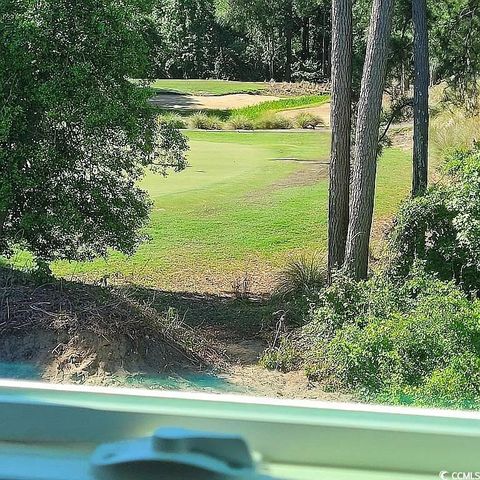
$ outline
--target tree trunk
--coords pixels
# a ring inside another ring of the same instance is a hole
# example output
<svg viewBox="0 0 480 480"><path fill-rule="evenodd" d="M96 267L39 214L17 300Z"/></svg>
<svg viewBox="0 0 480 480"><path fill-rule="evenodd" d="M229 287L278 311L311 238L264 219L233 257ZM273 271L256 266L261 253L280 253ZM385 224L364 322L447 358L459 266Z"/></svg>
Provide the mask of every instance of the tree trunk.
<svg viewBox="0 0 480 480"><path fill-rule="evenodd" d="M8 214L7 209L0 211L0 251L2 247L2 238L4 234L5 224Z"/></svg>
<svg viewBox="0 0 480 480"><path fill-rule="evenodd" d="M275 69L275 62L274 43L274 39L271 35L268 39L269 60L269 71L270 79L268 80L272 80L274 79Z"/></svg>
<svg viewBox="0 0 480 480"><path fill-rule="evenodd" d="M289 1L286 13L285 33L286 49L285 79L287 82L291 82L292 64L293 55L292 52L293 22L293 4Z"/></svg>
<svg viewBox="0 0 480 480"><path fill-rule="evenodd" d="M356 127L354 157L350 197L349 224L347 239L345 264L349 273L357 280L367 278L368 266L369 245L374 205L376 169L381 108L385 80L393 4L393 0L374 0L372 8L365 61L363 72Z"/></svg>
<svg viewBox="0 0 480 480"><path fill-rule="evenodd" d="M412 193L413 197L423 194L427 188L428 180L428 140L429 118L428 104L430 76L427 19L427 5L426 0L412 0L412 12L414 32L414 127L413 150L413 174Z"/></svg>
<svg viewBox="0 0 480 480"><path fill-rule="evenodd" d="M323 9L322 24L322 74L323 78L326 78L326 67L327 47L326 36L327 36L326 13L326 8ZM346 17L345 21L351 23L351 15L349 21ZM332 3L332 13L333 11L333 5L335 4L335 0ZM341 18L336 20L342 22ZM342 25L338 28L342 29ZM350 32L352 29L350 26Z"/></svg>
<svg viewBox="0 0 480 480"><path fill-rule="evenodd" d="M332 103L331 112L332 140L331 152L329 197L328 270L330 279L333 272L342 266L344 262L346 241L348 228L350 171L352 81L352 0L334 0L332 4Z"/></svg>
<svg viewBox="0 0 480 480"><path fill-rule="evenodd" d="M304 17L303 19L302 32L302 53L301 55L303 60L307 60L310 54L310 21L309 17Z"/></svg>

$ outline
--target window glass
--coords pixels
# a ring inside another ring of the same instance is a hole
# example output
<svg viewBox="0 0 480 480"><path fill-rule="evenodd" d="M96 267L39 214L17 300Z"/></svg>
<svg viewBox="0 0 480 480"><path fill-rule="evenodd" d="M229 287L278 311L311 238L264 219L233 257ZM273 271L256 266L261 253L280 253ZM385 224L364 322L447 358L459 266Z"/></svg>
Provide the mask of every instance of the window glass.
<svg viewBox="0 0 480 480"><path fill-rule="evenodd" d="M468 0L418 1L411 7L388 0L346 2L339 0L124 0L45 1L3 0L0 5L0 377L62 383L120 386L476 410L480 401L480 174L478 73L480 68L480 15Z"/></svg>

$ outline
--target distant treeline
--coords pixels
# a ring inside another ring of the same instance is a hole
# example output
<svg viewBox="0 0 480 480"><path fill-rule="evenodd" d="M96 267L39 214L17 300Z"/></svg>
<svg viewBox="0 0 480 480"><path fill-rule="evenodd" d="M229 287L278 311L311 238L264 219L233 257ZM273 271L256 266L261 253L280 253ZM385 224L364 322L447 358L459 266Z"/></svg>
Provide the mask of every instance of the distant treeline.
<svg viewBox="0 0 480 480"><path fill-rule="evenodd" d="M306 0L166 0L156 7L152 20L150 40L155 52L153 75L158 78L214 78L236 80L304 80L317 82L330 78L330 43L331 39L330 12L331 8L330 1Z"/></svg>
<svg viewBox="0 0 480 480"><path fill-rule="evenodd" d="M165 0L161 2L149 0L153 5L145 35L152 50L149 76L159 78L210 78L259 81L272 80L321 82L329 79L331 71L331 0ZM480 18L477 0L445 0L441 2L428 0L428 25L430 40L432 79L436 81L446 79L462 93L467 80L473 86L472 75L479 63L478 35L471 34L478 29ZM395 5L390 46L387 87L399 89L403 95L408 91L413 75L413 34L411 24L411 0L398 0ZM354 54L353 65L354 89L359 86L362 68L372 0L356 0L353 4Z"/></svg>

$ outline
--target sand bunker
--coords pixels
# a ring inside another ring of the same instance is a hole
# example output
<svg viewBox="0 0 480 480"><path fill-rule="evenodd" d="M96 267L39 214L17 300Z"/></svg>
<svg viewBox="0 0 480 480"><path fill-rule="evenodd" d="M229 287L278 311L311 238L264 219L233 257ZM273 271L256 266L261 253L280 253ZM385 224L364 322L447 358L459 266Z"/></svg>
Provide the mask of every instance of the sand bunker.
<svg viewBox="0 0 480 480"><path fill-rule="evenodd" d="M267 101L278 100L279 97L263 95L243 94L233 94L218 96L216 95L206 96L175 94L159 94L151 99L151 103L157 106L168 109L177 110L207 110L216 109L220 110L233 109L256 105Z"/></svg>

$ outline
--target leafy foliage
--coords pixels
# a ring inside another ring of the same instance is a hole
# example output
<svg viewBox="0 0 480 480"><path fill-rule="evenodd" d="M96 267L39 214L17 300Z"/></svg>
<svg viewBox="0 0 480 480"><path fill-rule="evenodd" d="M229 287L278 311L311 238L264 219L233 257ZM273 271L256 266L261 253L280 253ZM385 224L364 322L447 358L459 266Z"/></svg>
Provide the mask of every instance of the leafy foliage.
<svg viewBox="0 0 480 480"><path fill-rule="evenodd" d="M110 247L130 254L142 239L141 229L145 224L149 211L148 195L136 186L146 167L158 168L163 172L170 167L179 170L185 166L186 140L176 129L166 126L157 129L155 113L146 102L152 91L127 81L129 77L141 76L148 64L148 50L143 39L143 29L150 2L115 2L110 0L77 2L48 0L43 2L8 0L0 4L0 96L2 100L0 116L0 253L7 255L16 244L25 247L41 259L85 259L105 254Z"/></svg>
<svg viewBox="0 0 480 480"><path fill-rule="evenodd" d="M444 283L416 268L404 283L396 283L380 275L368 281L355 283L347 279L340 279L323 294L321 306L314 313L311 322L303 330L303 344L307 352L304 356L308 375L325 380L327 384L352 391L367 399L392 403L409 403L464 408L480 404L480 384L474 380L478 375L475 371L480 361L480 301L471 302L453 283Z"/></svg>
<svg viewBox="0 0 480 480"><path fill-rule="evenodd" d="M450 96L457 102L471 110L478 109L480 60L480 37L474 34L480 29L480 6L476 0L446 0L442 2L432 2L431 7L432 48L435 59L436 73L438 77L446 80L450 89Z"/></svg>
<svg viewBox="0 0 480 480"><path fill-rule="evenodd" d="M407 275L416 259L423 260L426 270L438 274L441 279L448 280L453 279L467 292L478 291L480 283L480 150L477 145L473 150L458 151L450 156L444 168L447 178L445 182L433 186L424 196L405 202L396 218L390 241L394 255L393 268L396 274Z"/></svg>
<svg viewBox="0 0 480 480"><path fill-rule="evenodd" d="M291 371L298 367L301 363L301 358L293 342L285 337L281 337L278 347L273 346L267 349L262 356L259 363L265 368L285 372Z"/></svg>
<svg viewBox="0 0 480 480"><path fill-rule="evenodd" d="M157 68L162 76L177 78L207 78L212 73L214 66L216 34L215 9L213 0L166 0L160 4L155 15L160 38L164 46L156 58Z"/></svg>

